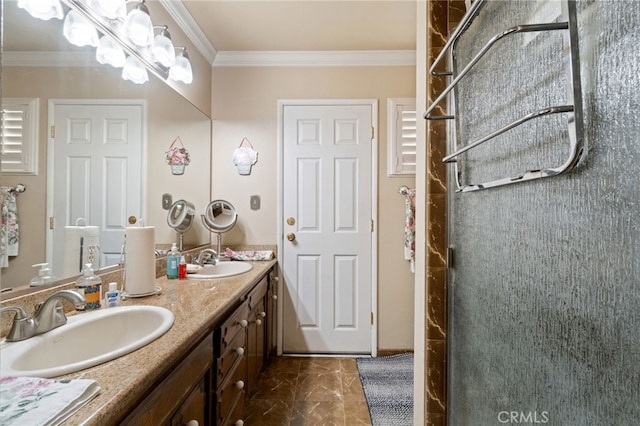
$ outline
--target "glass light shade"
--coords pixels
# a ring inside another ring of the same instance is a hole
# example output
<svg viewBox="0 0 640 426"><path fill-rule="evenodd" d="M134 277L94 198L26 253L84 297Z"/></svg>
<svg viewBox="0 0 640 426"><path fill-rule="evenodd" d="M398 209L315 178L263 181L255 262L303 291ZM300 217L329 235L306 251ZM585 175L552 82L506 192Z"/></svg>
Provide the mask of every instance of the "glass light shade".
<svg viewBox="0 0 640 426"><path fill-rule="evenodd" d="M88 5L101 16L108 19L112 20L117 19L125 19L126 15L126 0L89 0Z"/></svg>
<svg viewBox="0 0 640 426"><path fill-rule="evenodd" d="M99 63L111 65L116 68L120 68L124 66L126 61L125 54L122 48L110 37L104 34L100 39L96 52L96 58Z"/></svg>
<svg viewBox="0 0 640 426"><path fill-rule="evenodd" d="M122 78L126 80L130 81L136 84L142 84L148 81L148 74L146 69L142 62L136 58L132 56L128 56L126 59L125 64L122 71Z"/></svg>
<svg viewBox="0 0 640 426"><path fill-rule="evenodd" d="M143 3L139 3L134 9L129 12L123 25L123 32L132 43L137 46L142 48L149 47L153 44L154 37L153 30L153 25L147 8Z"/></svg>
<svg viewBox="0 0 640 426"><path fill-rule="evenodd" d="M175 62L175 50L169 34L166 28L165 28L155 37L152 49L152 55L153 61L158 63L168 68L172 66Z"/></svg>
<svg viewBox="0 0 640 426"><path fill-rule="evenodd" d="M44 20L48 20L52 18L63 19L64 16L62 6L59 0L18 0L17 6L28 12L32 17Z"/></svg>
<svg viewBox="0 0 640 426"><path fill-rule="evenodd" d="M79 47L86 46L90 46L97 47L98 43L98 34L96 28L80 14L74 10L70 10L65 19L63 27L63 33L66 39L71 43Z"/></svg>
<svg viewBox="0 0 640 426"><path fill-rule="evenodd" d="M175 81L181 81L186 84L190 84L193 79L192 69L187 53L184 51L176 56L175 60L175 64L170 68L169 73L169 78Z"/></svg>

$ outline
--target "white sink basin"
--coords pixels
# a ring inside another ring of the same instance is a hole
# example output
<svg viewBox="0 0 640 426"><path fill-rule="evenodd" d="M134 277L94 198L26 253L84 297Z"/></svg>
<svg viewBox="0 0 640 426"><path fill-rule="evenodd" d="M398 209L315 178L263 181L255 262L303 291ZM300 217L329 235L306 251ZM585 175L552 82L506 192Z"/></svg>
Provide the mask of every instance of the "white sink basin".
<svg viewBox="0 0 640 426"><path fill-rule="evenodd" d="M29 376L50 378L74 372L106 362L135 351L153 341L170 329L174 321L174 314L166 308L152 306L127 306L99 310L70 316L66 324L46 333L18 342L0 342L0 376Z"/></svg>
<svg viewBox="0 0 640 426"><path fill-rule="evenodd" d="M218 263L215 265L205 265L194 273L187 275L191 278L196 279L209 279L222 278L246 273L252 269L252 264L238 261L223 261Z"/></svg>

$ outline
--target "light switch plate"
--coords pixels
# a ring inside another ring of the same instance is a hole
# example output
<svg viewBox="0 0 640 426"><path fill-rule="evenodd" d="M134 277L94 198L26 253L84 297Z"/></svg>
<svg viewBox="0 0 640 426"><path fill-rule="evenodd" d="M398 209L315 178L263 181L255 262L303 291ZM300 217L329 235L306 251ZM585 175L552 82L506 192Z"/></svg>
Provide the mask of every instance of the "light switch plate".
<svg viewBox="0 0 640 426"><path fill-rule="evenodd" d="M169 210L173 203L171 194L166 193L162 195L162 208L166 210Z"/></svg>
<svg viewBox="0 0 640 426"><path fill-rule="evenodd" d="M252 210L259 210L260 208L260 196L258 195L252 195L250 198L250 205Z"/></svg>

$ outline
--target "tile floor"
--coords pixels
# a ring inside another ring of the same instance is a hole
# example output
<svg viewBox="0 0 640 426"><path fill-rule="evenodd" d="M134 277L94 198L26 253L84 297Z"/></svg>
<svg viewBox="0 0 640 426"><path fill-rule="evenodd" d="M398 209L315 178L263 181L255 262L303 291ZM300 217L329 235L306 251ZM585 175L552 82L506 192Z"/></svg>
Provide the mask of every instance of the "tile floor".
<svg viewBox="0 0 640 426"><path fill-rule="evenodd" d="M307 426L314 425L321 426L372 425L357 368L355 358L295 357L278 357L265 368L259 377L255 389L247 404L246 426Z"/></svg>

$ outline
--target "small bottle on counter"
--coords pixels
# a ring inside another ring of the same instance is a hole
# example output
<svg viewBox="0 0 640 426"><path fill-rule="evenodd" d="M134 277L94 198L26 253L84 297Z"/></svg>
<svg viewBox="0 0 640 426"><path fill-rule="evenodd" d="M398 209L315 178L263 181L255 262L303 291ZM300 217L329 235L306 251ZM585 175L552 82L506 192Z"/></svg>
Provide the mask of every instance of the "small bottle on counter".
<svg viewBox="0 0 640 426"><path fill-rule="evenodd" d="M106 307L108 308L120 306L121 299L120 292L117 287L117 283L112 281L109 285L109 289L105 296L106 302Z"/></svg>
<svg viewBox="0 0 640 426"><path fill-rule="evenodd" d="M101 308L102 292L102 282L99 276L95 275L92 267L92 263L87 263L83 271L83 275L77 280L76 285L79 293L83 295L87 301L84 307L85 310L93 310Z"/></svg>
<svg viewBox="0 0 640 426"><path fill-rule="evenodd" d="M180 256L180 262L178 266L178 278L182 280L187 278L187 264L184 256Z"/></svg>
<svg viewBox="0 0 640 426"><path fill-rule="evenodd" d="M178 266L180 261L181 255L177 248L176 243L173 243L171 249L167 255L167 279L177 279L179 275Z"/></svg>

